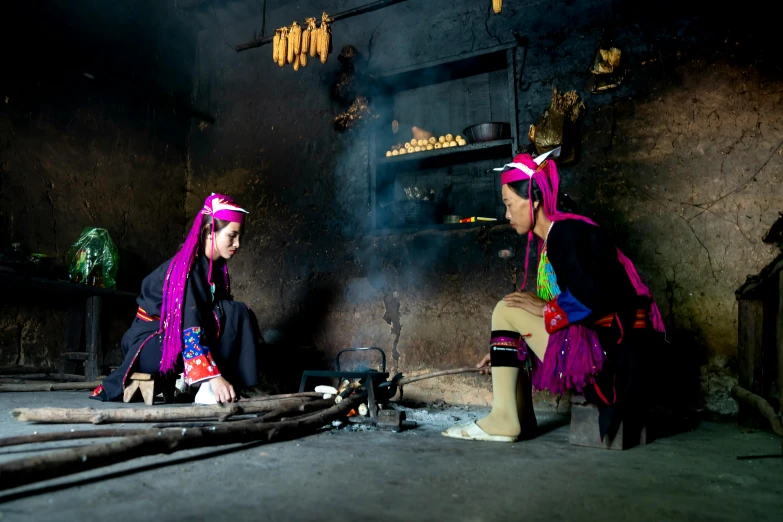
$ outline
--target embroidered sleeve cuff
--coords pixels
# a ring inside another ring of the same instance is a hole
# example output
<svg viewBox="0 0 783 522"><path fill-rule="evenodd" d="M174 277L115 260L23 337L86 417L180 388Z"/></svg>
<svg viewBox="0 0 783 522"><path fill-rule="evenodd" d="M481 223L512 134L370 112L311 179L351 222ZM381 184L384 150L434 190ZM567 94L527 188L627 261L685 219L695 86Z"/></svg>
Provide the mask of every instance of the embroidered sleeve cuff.
<svg viewBox="0 0 783 522"><path fill-rule="evenodd" d="M551 334L563 328L569 324L568 318L564 311L557 305L557 299L554 299L545 305L544 310L544 321L547 332Z"/></svg>
<svg viewBox="0 0 783 522"><path fill-rule="evenodd" d="M567 290L545 305L544 311L545 325L548 333L552 333L572 324L576 323L585 319L591 314L591 310L584 305L578 300Z"/></svg>
<svg viewBox="0 0 783 522"><path fill-rule="evenodd" d="M193 327L186 329L183 333L184 344L183 353L185 380L186 384L190 385L221 375L213 360L208 348L201 344L201 327Z"/></svg>

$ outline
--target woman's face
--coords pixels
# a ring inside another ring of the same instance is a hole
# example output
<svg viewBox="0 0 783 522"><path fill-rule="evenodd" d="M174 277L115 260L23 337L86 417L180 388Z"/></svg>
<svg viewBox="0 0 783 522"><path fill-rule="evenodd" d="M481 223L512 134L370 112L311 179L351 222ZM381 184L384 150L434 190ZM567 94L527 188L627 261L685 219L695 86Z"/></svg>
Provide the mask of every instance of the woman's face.
<svg viewBox="0 0 783 522"><path fill-rule="evenodd" d="M240 247L241 225L238 223L230 222L225 227L215 233L214 254L212 250L212 234L208 235L205 247L207 255L212 254L212 259L215 260L222 258L229 261Z"/></svg>
<svg viewBox="0 0 783 522"><path fill-rule="evenodd" d="M522 198L507 185L502 185L502 198L506 208L505 218L509 220L512 227L518 234L523 235L529 233L533 226L530 214L530 201Z"/></svg>

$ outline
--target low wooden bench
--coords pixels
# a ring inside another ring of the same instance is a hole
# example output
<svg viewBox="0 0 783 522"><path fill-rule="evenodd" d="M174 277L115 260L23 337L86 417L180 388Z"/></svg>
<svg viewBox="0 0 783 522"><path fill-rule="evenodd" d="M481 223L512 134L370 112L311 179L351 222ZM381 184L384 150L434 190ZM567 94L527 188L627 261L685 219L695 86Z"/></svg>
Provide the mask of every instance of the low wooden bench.
<svg viewBox="0 0 783 522"><path fill-rule="evenodd" d="M129 376L129 383L125 388L123 398L123 402L128 403L134 400L135 396L140 393L145 404L149 406L153 405L156 395L162 392L165 403L170 403L174 402L174 394L175 380L168 378L160 378L158 375L136 372Z"/></svg>

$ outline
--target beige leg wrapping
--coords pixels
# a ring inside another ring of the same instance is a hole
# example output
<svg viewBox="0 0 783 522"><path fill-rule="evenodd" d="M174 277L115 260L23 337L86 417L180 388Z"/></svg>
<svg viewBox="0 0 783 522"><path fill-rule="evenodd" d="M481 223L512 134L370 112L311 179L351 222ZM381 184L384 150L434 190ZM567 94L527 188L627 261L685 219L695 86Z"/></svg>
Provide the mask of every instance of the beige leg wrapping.
<svg viewBox="0 0 783 522"><path fill-rule="evenodd" d="M493 393L493 405L490 415L476 422L486 432L492 435L504 435L515 436L520 434L523 428L528 431L535 429L535 415L532 410L532 400L529 379L518 368L506 367L492 367ZM543 319L519 308L508 307L502 300L495 307L492 318L492 331L502 330L515 331L525 336L526 343L539 359L543 360L549 336L545 328Z"/></svg>
<svg viewBox="0 0 783 522"><path fill-rule="evenodd" d="M539 359L543 362L549 337L545 327L543 317L536 316L520 308L510 307L504 301L500 301L496 306L493 312L492 319L492 331L503 330L518 332L524 336L530 336L525 338L526 343Z"/></svg>

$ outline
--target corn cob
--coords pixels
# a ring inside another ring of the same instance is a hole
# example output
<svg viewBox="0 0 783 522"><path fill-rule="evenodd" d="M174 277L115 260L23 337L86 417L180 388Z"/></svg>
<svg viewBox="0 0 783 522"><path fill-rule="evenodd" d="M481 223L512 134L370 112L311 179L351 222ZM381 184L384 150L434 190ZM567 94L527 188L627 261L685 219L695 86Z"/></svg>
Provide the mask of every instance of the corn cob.
<svg viewBox="0 0 783 522"><path fill-rule="evenodd" d="M293 61L293 57L298 55L300 51L302 33L301 28L295 20L291 27L289 34L289 44L293 49L293 54L290 59L289 63Z"/></svg>
<svg viewBox="0 0 783 522"><path fill-rule="evenodd" d="M307 28L303 30L301 48L300 50L302 54L310 52L312 37L316 30L315 18L306 18Z"/></svg>
<svg viewBox="0 0 783 522"><path fill-rule="evenodd" d="M502 0L492 0L493 8L495 14L500 14L502 10Z"/></svg>
<svg viewBox="0 0 783 522"><path fill-rule="evenodd" d="M319 44L318 54L319 53L321 63L325 64L328 56L330 43L330 30L328 26L329 19L327 14L323 11L320 31Z"/></svg>
<svg viewBox="0 0 783 522"><path fill-rule="evenodd" d="M280 36L278 52L278 65L283 68L286 62L287 44L288 28L280 28L281 33Z"/></svg>
<svg viewBox="0 0 783 522"><path fill-rule="evenodd" d="M318 54L319 45L320 41L320 29L315 27L315 23L312 24L310 39L309 50L310 57L316 57Z"/></svg>
<svg viewBox="0 0 783 522"><path fill-rule="evenodd" d="M299 55L299 59L301 63L301 67L306 67L307 63L307 53L303 52Z"/></svg>
<svg viewBox="0 0 783 522"><path fill-rule="evenodd" d="M298 55L295 55L294 58L293 63L293 67L294 71L298 71L300 67L300 60Z"/></svg>
<svg viewBox="0 0 783 522"><path fill-rule="evenodd" d="M278 62L278 56L280 36L280 29L275 30L275 35L273 39L273 62L276 63Z"/></svg>

